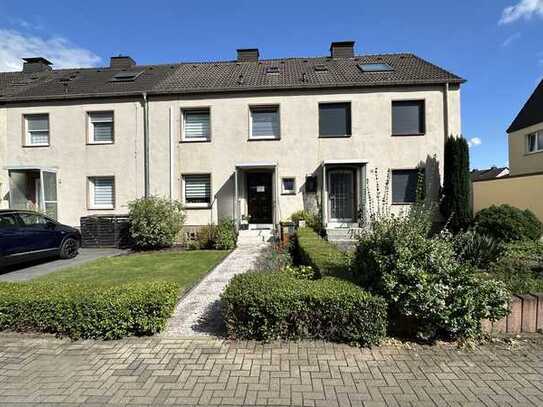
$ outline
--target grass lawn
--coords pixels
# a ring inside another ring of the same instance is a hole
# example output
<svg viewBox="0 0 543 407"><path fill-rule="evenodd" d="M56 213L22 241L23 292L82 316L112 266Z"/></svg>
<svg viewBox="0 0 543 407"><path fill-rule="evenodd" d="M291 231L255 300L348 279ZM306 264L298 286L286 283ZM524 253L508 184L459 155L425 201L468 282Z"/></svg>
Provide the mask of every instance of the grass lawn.
<svg viewBox="0 0 543 407"><path fill-rule="evenodd" d="M230 252L213 250L188 251L138 254L133 255L104 258L75 267L66 269L46 275L38 280L45 281L53 281L87 283L103 286L111 286L129 282L157 280L162 280L178 283L181 289L188 288L200 279L222 260Z"/></svg>

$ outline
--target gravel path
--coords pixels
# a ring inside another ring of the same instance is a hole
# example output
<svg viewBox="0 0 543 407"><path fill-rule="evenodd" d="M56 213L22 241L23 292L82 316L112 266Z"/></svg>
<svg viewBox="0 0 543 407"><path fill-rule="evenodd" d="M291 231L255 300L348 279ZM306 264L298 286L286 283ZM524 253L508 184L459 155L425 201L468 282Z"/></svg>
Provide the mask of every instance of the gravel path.
<svg viewBox="0 0 543 407"><path fill-rule="evenodd" d="M169 336L220 335L225 331L220 314L220 295L231 278L238 274L246 272L251 268L262 249L266 247L268 243L240 245L212 271L178 303L173 316L169 321L166 330L160 335Z"/></svg>

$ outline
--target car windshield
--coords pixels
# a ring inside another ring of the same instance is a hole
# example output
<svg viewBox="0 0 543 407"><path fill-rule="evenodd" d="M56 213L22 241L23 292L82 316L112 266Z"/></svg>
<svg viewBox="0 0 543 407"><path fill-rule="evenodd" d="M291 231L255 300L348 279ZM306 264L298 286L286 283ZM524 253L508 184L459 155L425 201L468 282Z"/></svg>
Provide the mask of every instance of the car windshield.
<svg viewBox="0 0 543 407"><path fill-rule="evenodd" d="M45 225L48 223L47 219L43 216L39 214L23 213L19 213L19 216L25 226L30 226Z"/></svg>
<svg viewBox="0 0 543 407"><path fill-rule="evenodd" d="M5 228L12 227L17 225L17 221L15 217L11 214L6 214L4 215L0 215L0 229Z"/></svg>

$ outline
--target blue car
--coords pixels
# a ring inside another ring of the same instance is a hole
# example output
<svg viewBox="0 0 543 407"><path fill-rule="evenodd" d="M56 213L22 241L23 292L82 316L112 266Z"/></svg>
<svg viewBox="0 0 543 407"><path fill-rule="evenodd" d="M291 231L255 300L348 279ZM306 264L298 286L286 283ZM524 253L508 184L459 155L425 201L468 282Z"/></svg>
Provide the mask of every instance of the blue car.
<svg viewBox="0 0 543 407"><path fill-rule="evenodd" d="M68 259L77 256L81 240L80 232L75 228L61 224L46 216L36 212L20 210L0 210L0 267L8 265L50 257L57 257Z"/></svg>

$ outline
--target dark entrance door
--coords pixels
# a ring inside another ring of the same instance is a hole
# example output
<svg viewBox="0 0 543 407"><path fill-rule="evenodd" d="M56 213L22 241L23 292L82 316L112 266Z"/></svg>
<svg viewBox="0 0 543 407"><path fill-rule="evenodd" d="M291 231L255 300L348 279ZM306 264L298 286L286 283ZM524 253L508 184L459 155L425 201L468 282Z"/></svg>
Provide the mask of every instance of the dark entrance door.
<svg viewBox="0 0 543 407"><path fill-rule="evenodd" d="M250 216L249 223L254 224L270 224L273 222L272 183L272 173L269 172L257 173L246 173L247 185L248 216Z"/></svg>

